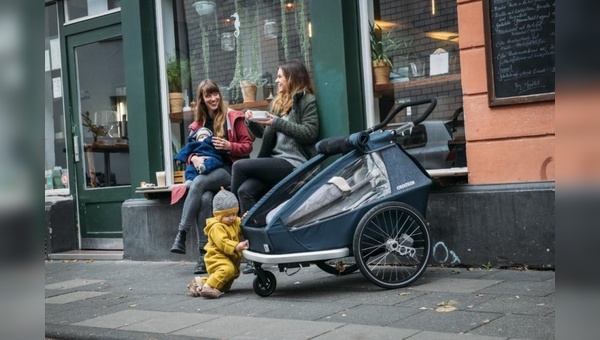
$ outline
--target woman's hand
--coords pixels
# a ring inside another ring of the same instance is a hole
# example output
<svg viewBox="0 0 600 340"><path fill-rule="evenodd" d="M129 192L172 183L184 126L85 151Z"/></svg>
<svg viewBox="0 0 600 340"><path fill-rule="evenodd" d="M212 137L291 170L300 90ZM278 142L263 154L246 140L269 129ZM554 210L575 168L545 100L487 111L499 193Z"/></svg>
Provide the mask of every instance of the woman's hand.
<svg viewBox="0 0 600 340"><path fill-rule="evenodd" d="M246 241L239 242L236 247L236 250L239 252L243 250L245 250L249 248L249 245L248 240L244 240Z"/></svg>
<svg viewBox="0 0 600 340"><path fill-rule="evenodd" d="M213 137L213 143L215 147L217 150L221 150L230 151L231 149L231 144L228 140L218 137Z"/></svg>
<svg viewBox="0 0 600 340"><path fill-rule="evenodd" d="M268 125L272 125L274 116L267 112L265 114L268 119L266 120L252 120L253 116L253 111L251 110L246 110L244 113L245 117L247 121L251 121L259 125L267 126Z"/></svg>
<svg viewBox="0 0 600 340"><path fill-rule="evenodd" d="M208 157L193 155L190 160L196 169L199 169L200 167Z"/></svg>

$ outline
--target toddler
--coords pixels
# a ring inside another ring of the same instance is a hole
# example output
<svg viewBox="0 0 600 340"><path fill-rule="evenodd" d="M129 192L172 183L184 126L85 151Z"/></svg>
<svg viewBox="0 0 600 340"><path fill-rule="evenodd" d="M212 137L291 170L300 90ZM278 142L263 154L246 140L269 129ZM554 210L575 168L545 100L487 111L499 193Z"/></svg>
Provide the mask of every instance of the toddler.
<svg viewBox="0 0 600 340"><path fill-rule="evenodd" d="M241 241L242 236L241 229L241 220L238 216L239 204L234 194L222 188L213 198L213 217L207 219L204 231L208 238L208 242L204 248L206 252L204 259L209 277L195 277L187 287L191 295L209 298L219 298L222 294L230 289L235 279L239 277L240 273L239 267L242 259L242 250L248 249L249 245L247 240Z"/></svg>

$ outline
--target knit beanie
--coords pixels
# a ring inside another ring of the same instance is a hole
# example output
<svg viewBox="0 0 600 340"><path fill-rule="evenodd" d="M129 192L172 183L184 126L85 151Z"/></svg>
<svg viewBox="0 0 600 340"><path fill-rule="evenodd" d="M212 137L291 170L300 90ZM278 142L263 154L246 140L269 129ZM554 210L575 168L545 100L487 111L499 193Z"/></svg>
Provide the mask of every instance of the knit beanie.
<svg viewBox="0 0 600 340"><path fill-rule="evenodd" d="M231 214L238 214L239 208L238 201L234 194L228 191L221 187L221 190L214 196L213 201L213 212L214 216L220 220L223 216Z"/></svg>
<svg viewBox="0 0 600 340"><path fill-rule="evenodd" d="M209 129L205 127L201 127L196 133L196 140L198 140L201 135L205 135L206 137L210 136L214 135L213 134L210 129Z"/></svg>

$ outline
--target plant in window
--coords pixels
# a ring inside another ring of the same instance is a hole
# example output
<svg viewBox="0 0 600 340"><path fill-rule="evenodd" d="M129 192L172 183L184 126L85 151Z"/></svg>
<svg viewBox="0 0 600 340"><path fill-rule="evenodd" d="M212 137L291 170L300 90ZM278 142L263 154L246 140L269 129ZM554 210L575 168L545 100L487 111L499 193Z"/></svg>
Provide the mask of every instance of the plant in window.
<svg viewBox="0 0 600 340"><path fill-rule="evenodd" d="M188 59L172 56L168 58L167 67L167 79L169 90L169 94L170 112L181 112L183 107L183 97L184 99L183 91L189 86L190 78L190 64Z"/></svg>
<svg viewBox="0 0 600 340"><path fill-rule="evenodd" d="M95 124L91 120L89 111L87 111L81 115L82 117L82 124L83 126L88 128L88 131L92 133L94 142L98 142L97 141L98 136L104 136L106 135L106 131L104 126Z"/></svg>
<svg viewBox="0 0 600 340"><path fill-rule="evenodd" d="M371 56L374 70L375 84L385 84L389 82L389 73L393 64L390 56L393 51L400 49L400 53L399 54L402 59L410 59L414 53L412 45L412 40L402 39L392 37L392 30L386 33L383 32L380 26L374 23L370 23L370 34Z"/></svg>
<svg viewBox="0 0 600 340"><path fill-rule="evenodd" d="M183 92L183 89L187 88L189 84L190 74L190 65L189 61L185 58L178 58L174 56L170 56L167 63L167 77L169 92Z"/></svg>
<svg viewBox="0 0 600 340"><path fill-rule="evenodd" d="M267 81L260 73L254 70L250 69L244 69L241 75L240 85L242 92L244 102L253 102L256 100L256 96L257 88L266 85Z"/></svg>

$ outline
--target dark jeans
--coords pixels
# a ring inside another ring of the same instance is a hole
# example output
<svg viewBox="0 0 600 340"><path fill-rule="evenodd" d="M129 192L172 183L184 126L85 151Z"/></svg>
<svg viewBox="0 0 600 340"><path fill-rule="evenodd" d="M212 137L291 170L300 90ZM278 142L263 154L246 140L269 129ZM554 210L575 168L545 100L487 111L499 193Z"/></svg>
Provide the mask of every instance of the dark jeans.
<svg viewBox="0 0 600 340"><path fill-rule="evenodd" d="M218 168L206 175L202 174L194 178L184 202L181 219L178 230L184 230L189 234L192 225L195 221L199 247L203 248L207 242L207 237L203 230L206 224L206 219L212 216L212 201L214 192L217 192L221 187L227 187L230 183L231 177L228 171L224 168Z"/></svg>
<svg viewBox="0 0 600 340"><path fill-rule="evenodd" d="M256 202L270 189L289 174L295 169L288 161L280 158L256 158L254 159L242 159L237 161L233 164L232 171L231 191L238 196L240 204L240 214L244 213L253 207Z"/></svg>

